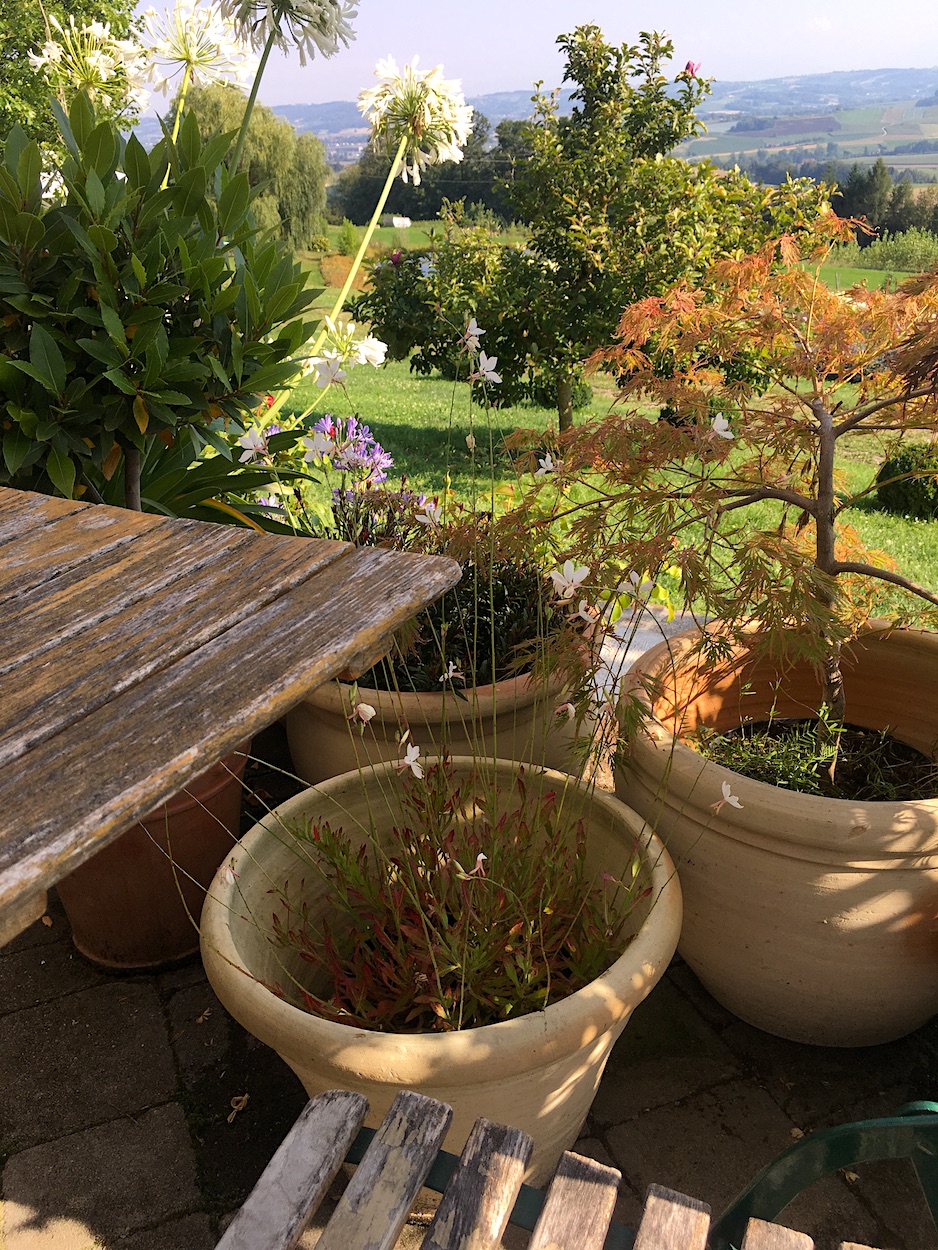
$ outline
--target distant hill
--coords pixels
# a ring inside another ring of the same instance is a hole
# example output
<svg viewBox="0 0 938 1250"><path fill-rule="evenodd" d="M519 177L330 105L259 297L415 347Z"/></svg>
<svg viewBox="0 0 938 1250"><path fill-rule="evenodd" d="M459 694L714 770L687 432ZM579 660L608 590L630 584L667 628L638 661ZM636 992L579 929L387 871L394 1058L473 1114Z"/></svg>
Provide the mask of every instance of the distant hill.
<svg viewBox="0 0 938 1250"><path fill-rule="evenodd" d="M812 131L838 128L817 123L836 112L895 102L909 102L921 108L938 100L938 67L927 69L867 69L748 81L714 81L712 93L699 111L703 120L724 118L730 123L734 115L781 117L809 115L814 125L801 128ZM356 161L367 139L367 128L354 101L332 101L327 103L276 105L274 111L289 120L298 132L311 131L324 141L330 161L338 165ZM487 117L494 128L503 119L521 120L531 116L533 87L521 90L494 93L468 98L468 102ZM159 138L160 130L155 117L145 117L136 129L142 143L149 146ZM560 113L569 113L571 105L568 89L559 93Z"/></svg>

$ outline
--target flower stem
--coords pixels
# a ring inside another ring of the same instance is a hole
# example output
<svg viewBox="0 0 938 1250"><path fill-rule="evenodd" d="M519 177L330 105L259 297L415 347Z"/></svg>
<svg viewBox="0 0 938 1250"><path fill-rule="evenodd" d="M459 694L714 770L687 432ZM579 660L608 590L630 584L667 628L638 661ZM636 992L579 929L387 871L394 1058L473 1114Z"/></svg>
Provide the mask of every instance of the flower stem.
<svg viewBox="0 0 938 1250"><path fill-rule="evenodd" d="M405 135L401 140L388 174L382 191L348 275L328 318L334 322L341 311L363 260L381 214L388 198L393 182L400 170L410 135ZM324 323L317 336L310 351L311 356L317 356L327 335L327 328Z"/></svg>
<svg viewBox="0 0 938 1250"><path fill-rule="evenodd" d="M277 32L275 27L269 35L260 59L246 106L230 167L232 174L237 172L240 164L251 118L257 97L258 91Z"/></svg>
<svg viewBox="0 0 938 1250"><path fill-rule="evenodd" d="M173 127L171 134L171 144L175 144L179 133L185 100L191 80L191 66L186 64L179 92ZM170 175L170 166L168 166L161 185L161 190L167 189Z"/></svg>

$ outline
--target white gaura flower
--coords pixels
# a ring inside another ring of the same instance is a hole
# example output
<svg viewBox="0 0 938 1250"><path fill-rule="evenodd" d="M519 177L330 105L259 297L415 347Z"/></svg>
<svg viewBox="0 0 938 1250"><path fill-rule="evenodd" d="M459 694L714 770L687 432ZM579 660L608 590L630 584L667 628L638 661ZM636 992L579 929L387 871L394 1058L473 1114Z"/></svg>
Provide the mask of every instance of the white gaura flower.
<svg viewBox="0 0 938 1250"><path fill-rule="evenodd" d="M572 703L568 702L556 707L553 714L559 718L563 718L567 720L572 720L576 715L576 709Z"/></svg>
<svg viewBox="0 0 938 1250"><path fill-rule="evenodd" d="M219 0L219 6L225 19L231 22L240 38L247 42L260 54L269 41L283 52L298 50L301 67L318 54L330 58L339 51L340 44L347 47L356 36L350 22L358 16L357 4L344 0Z"/></svg>
<svg viewBox="0 0 938 1250"><path fill-rule="evenodd" d="M305 450L304 461L310 462L327 456L331 456L335 449L335 442L321 431L315 431L312 435L303 437L300 441L302 446Z"/></svg>
<svg viewBox="0 0 938 1250"><path fill-rule="evenodd" d="M150 76L157 90L165 92L175 75L188 71L192 85L203 86L219 83L234 83L242 87L250 83L256 71L257 60L236 34L215 3L198 0L178 0L171 13L160 15L151 7L144 12L144 20L149 42Z"/></svg>
<svg viewBox="0 0 938 1250"><path fill-rule="evenodd" d="M443 510L442 505L428 502L423 505L423 513L416 513L416 519L418 523L430 526L438 526L442 523Z"/></svg>
<svg viewBox="0 0 938 1250"><path fill-rule="evenodd" d="M377 714L376 709L370 704L363 702L357 702L348 717L350 721L359 720L363 725L367 725Z"/></svg>
<svg viewBox="0 0 938 1250"><path fill-rule="evenodd" d="M449 661L445 670L439 679L440 683L452 682L454 679L465 680L464 676L453 661Z"/></svg>
<svg viewBox="0 0 938 1250"><path fill-rule="evenodd" d="M373 139L382 142L394 153L404 141L402 180L419 186L421 170L428 165L448 160L461 161L463 148L472 128L472 109L465 102L459 82L443 79L441 65L425 72L417 69L418 57L400 70L392 56L377 63L375 71L378 85L361 91L358 102L359 108L371 125Z"/></svg>
<svg viewBox="0 0 938 1250"><path fill-rule="evenodd" d="M573 561L568 559L560 569L551 571L549 575L562 602L572 599L574 594L589 575L589 568L585 566L576 567Z"/></svg>
<svg viewBox="0 0 938 1250"><path fill-rule="evenodd" d="M466 445L470 452L474 451L476 446L476 440L473 434L471 433L466 436Z"/></svg>
<svg viewBox="0 0 938 1250"><path fill-rule="evenodd" d="M317 375L316 381L317 387L323 389L333 383L340 385L345 382L348 373L341 367L344 362L340 355L327 354L322 357L313 359L312 363Z"/></svg>
<svg viewBox="0 0 938 1250"><path fill-rule="evenodd" d="M478 377L488 382L497 384L501 382L501 376L494 370L498 362L498 357L489 357L484 351L480 351L479 362Z"/></svg>
<svg viewBox="0 0 938 1250"><path fill-rule="evenodd" d="M731 784L727 781L722 782L722 798L710 805L713 810L717 814L727 803L737 809L741 810L743 806L738 797L731 792Z"/></svg>
<svg viewBox="0 0 938 1250"><path fill-rule="evenodd" d="M239 459L242 463L251 461L258 457L266 456L268 450L267 441L262 431L250 429L237 440L237 445L244 449Z"/></svg>
<svg viewBox="0 0 938 1250"><path fill-rule="evenodd" d="M718 414L713 420L711 429L713 434L728 440L733 440L735 437L730 428L728 420L723 414Z"/></svg>
<svg viewBox="0 0 938 1250"><path fill-rule="evenodd" d="M471 317L461 341L469 351L479 351L480 347L479 338L487 332L478 326L475 317Z"/></svg>
<svg viewBox="0 0 938 1250"><path fill-rule="evenodd" d="M423 765L419 762L420 750L416 744L411 744L406 747L405 755L403 759L397 763L396 767L401 771L405 771L409 768L413 775L418 779L422 779L424 775Z"/></svg>
<svg viewBox="0 0 938 1250"><path fill-rule="evenodd" d="M559 466L554 463L549 452L543 457L538 459L539 468L534 473L534 478L539 478L555 472Z"/></svg>
<svg viewBox="0 0 938 1250"><path fill-rule="evenodd" d="M645 600L655 588L655 582L641 576L634 570L628 574L628 578L617 586L618 591L625 593L637 600Z"/></svg>

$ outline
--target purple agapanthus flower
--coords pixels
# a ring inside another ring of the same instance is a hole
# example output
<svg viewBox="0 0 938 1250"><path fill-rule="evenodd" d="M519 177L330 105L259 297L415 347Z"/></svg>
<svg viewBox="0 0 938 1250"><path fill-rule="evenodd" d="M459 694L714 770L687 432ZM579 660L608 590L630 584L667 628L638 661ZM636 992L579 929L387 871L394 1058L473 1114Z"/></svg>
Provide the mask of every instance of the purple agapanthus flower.
<svg viewBox="0 0 938 1250"><path fill-rule="evenodd" d="M328 414L314 424L313 429L333 441L334 447L329 457L335 469L357 475L362 482L371 485L376 485L387 480L387 469L393 465L393 457L383 449L368 427L353 416L343 419Z"/></svg>

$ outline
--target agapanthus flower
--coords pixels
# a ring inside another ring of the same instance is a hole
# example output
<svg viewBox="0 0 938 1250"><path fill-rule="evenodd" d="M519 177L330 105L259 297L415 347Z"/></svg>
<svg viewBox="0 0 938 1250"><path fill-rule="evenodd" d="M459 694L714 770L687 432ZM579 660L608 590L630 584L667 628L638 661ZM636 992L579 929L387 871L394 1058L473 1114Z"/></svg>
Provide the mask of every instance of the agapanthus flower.
<svg viewBox="0 0 938 1250"><path fill-rule="evenodd" d="M192 85L204 86L220 83L249 84L257 70L257 60L238 37L215 3L198 0L178 0L172 13L161 15L152 7L144 12L145 27L149 38L150 76L157 90L166 92L171 80L188 69Z"/></svg>
<svg viewBox="0 0 938 1250"><path fill-rule="evenodd" d="M371 125L373 138L386 144L390 151L396 151L404 141L402 180L419 186L421 170L428 165L448 160L461 161L463 148L472 129L472 109L466 103L458 82L443 79L441 65L425 72L417 69L417 58L399 70L392 56L379 61L375 71L378 84L360 92L358 106Z"/></svg>
<svg viewBox="0 0 938 1250"><path fill-rule="evenodd" d="M358 16L357 5L345 0L219 0L221 11L226 20L232 23L237 34L260 54L269 41L283 52L298 50L301 67L318 54L330 58L339 51L340 44L347 47L356 36L350 22Z"/></svg>
<svg viewBox="0 0 938 1250"><path fill-rule="evenodd" d="M377 367L384 362L388 348L387 344L372 335L368 334L358 342L355 351L355 357L356 363L367 364Z"/></svg>
<svg viewBox="0 0 938 1250"><path fill-rule="evenodd" d="M146 106L150 95L145 85L148 66L146 54L137 44L111 36L110 24L93 21L79 26L71 15L65 28L54 15L49 15L47 28L48 36L40 53L31 51L27 54L32 69L45 73L59 98L67 102L80 91L85 90L93 102L118 115L138 112Z"/></svg>

